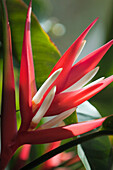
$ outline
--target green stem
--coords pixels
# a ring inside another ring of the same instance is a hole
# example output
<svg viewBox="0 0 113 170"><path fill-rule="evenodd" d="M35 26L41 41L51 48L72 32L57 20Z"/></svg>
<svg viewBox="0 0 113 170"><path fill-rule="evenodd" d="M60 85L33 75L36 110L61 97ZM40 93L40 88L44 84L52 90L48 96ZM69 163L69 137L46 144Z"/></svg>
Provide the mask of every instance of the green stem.
<svg viewBox="0 0 113 170"><path fill-rule="evenodd" d="M53 151L48 152L40 157L36 159L22 168L20 169L23 170L28 170L33 168L37 166L51 158L56 155L72 147L82 143L89 140L94 138L97 137L105 135L113 135L113 131L108 131L102 130L104 131L97 131L83 136L79 137L76 139L69 142L58 147L57 148L52 150Z"/></svg>

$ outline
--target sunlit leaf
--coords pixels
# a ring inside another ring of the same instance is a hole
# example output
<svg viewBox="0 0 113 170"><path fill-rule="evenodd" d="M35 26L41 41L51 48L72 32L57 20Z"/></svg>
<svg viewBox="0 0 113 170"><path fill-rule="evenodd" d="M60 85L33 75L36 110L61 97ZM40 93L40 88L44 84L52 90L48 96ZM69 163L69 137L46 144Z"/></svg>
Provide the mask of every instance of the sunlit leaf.
<svg viewBox="0 0 113 170"><path fill-rule="evenodd" d="M79 122L91 120L100 118L101 116L97 109L90 103L87 101L85 101L85 102L78 106L77 109L77 114L78 120Z"/></svg>
<svg viewBox="0 0 113 170"><path fill-rule="evenodd" d="M48 76L53 67L58 60L60 56L60 54L58 50L49 37L44 31L41 27L36 17L32 13L31 24L31 33L32 45L34 60L36 77L36 81L38 85L38 87L43 83ZM21 52L22 48L23 36L24 32L25 20L27 9L27 7L22 0L11 0L13 1L7 0L7 5L9 17L9 21L11 26L12 37L13 47L13 53L17 60L20 61Z"/></svg>
<svg viewBox="0 0 113 170"><path fill-rule="evenodd" d="M91 168L89 164L86 156L83 150L81 145L80 144L77 146L78 154L84 165L87 170L91 170Z"/></svg>

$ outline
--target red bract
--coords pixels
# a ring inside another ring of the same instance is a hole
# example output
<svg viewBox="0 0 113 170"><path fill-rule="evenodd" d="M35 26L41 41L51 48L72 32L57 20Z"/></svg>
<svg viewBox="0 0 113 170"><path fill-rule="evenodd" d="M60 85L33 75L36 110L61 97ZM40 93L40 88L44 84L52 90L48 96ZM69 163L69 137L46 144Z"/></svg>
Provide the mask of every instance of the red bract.
<svg viewBox="0 0 113 170"><path fill-rule="evenodd" d="M3 35L4 41L3 43L5 48L4 49L3 69L3 84L2 95L2 99L1 118L1 164L3 163L3 167L7 164L9 158L10 159L12 155L11 145L15 136L17 131L16 119L16 115L15 98L15 93L14 76L13 67L12 52L11 37L10 32L10 28L8 20L8 16L6 6L4 2L2 2L3 10L4 16L3 14L4 20L3 24L4 28L4 33ZM1 167L2 165L0 165Z"/></svg>
<svg viewBox="0 0 113 170"><path fill-rule="evenodd" d="M19 93L20 91L20 109L22 118L22 122L21 126L24 131L24 129L26 130L29 126L30 120L31 122L32 112L32 105L31 101L32 97L36 92L35 78L34 74L34 70L32 54L31 46L30 33L30 24L31 6L31 1L28 10L26 21L24 35L22 51L21 61L20 74Z"/></svg>
<svg viewBox="0 0 113 170"><path fill-rule="evenodd" d="M6 26L5 24L6 31L5 33L7 38L5 42L6 44L7 52L4 56L4 71L3 88L2 111L2 152L1 156L2 168L4 168L18 147L24 144L38 144L54 142L82 134L100 126L106 118L103 118L96 120L69 125L68 126L52 127L54 126L66 118L75 111L77 106L84 102L92 97L108 85L113 81L113 76L109 77L105 79L101 78L90 84L86 85L94 76L97 72L99 68L96 66L113 43L113 40L91 53L75 64L74 63L76 59L79 55L86 41L84 39L87 34L97 20L96 18L78 38L64 54L60 59L51 72L48 78L42 86L37 92L36 88L34 70L32 52L31 46L30 29L31 3L31 0L28 9L25 27L23 43L22 51L20 72L19 91L20 108L21 118L21 124L20 128L18 132L16 130L16 125L15 96L14 92L15 88L14 85L13 66L12 62L11 39L10 30L8 22L7 12L6 7L4 2L6 17ZM54 115L58 115L52 119L39 127L38 129L35 129L38 123L39 123L43 116L51 116Z"/></svg>

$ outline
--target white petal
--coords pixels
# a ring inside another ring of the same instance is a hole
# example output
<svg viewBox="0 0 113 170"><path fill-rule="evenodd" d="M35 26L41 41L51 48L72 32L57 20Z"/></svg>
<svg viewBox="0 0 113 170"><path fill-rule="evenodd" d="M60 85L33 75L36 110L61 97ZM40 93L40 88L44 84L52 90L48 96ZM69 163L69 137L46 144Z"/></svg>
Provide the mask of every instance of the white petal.
<svg viewBox="0 0 113 170"><path fill-rule="evenodd" d="M73 108L69 110L68 110L64 112L63 112L52 119L50 120L46 123L40 126L39 129L45 129L50 128L55 125L57 124L72 114L76 109L77 108Z"/></svg>
<svg viewBox="0 0 113 170"><path fill-rule="evenodd" d="M93 85L98 84L96 83L101 83L102 79L103 81L105 77L102 77L96 80L84 87L84 88L91 87Z"/></svg>
<svg viewBox="0 0 113 170"><path fill-rule="evenodd" d="M32 100L35 104L38 104L41 100L43 96L46 91L56 79L59 75L62 70L62 68L61 68L57 70L44 82L44 83L35 95Z"/></svg>
<svg viewBox="0 0 113 170"><path fill-rule="evenodd" d="M41 119L45 114L46 112L49 108L54 98L56 90L56 86L54 86L48 94L44 100L38 111L35 115L32 120L31 125L32 128L36 127L38 123L39 123Z"/></svg>
<svg viewBox="0 0 113 170"><path fill-rule="evenodd" d="M68 92L77 90L81 88L85 85L95 76L99 69L99 67L96 67L96 68L89 72L78 81L74 84L68 88L64 91L62 92Z"/></svg>
<svg viewBox="0 0 113 170"><path fill-rule="evenodd" d="M75 59L74 63L75 62L81 53L86 43L86 40L83 40L79 49L76 55Z"/></svg>

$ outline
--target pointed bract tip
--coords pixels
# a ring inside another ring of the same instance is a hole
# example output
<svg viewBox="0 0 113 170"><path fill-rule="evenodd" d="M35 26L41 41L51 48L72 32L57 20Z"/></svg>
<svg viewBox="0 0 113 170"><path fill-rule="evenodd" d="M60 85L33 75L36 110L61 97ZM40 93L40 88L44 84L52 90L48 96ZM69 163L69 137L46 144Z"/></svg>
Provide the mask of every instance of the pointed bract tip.
<svg viewBox="0 0 113 170"><path fill-rule="evenodd" d="M95 76L99 70L100 67L98 66L94 68L91 72L95 72Z"/></svg>
<svg viewBox="0 0 113 170"><path fill-rule="evenodd" d="M113 45L113 39L111 40L106 44L108 44Z"/></svg>
<svg viewBox="0 0 113 170"><path fill-rule="evenodd" d="M60 68L53 73L60 73L63 69L64 68Z"/></svg>
<svg viewBox="0 0 113 170"><path fill-rule="evenodd" d="M98 71L100 67L98 65L95 69Z"/></svg>
<svg viewBox="0 0 113 170"><path fill-rule="evenodd" d="M95 20L97 21L99 18L98 16Z"/></svg>
<svg viewBox="0 0 113 170"><path fill-rule="evenodd" d="M93 27L93 25L97 22L98 18L98 16L94 21L93 20L89 26L88 26L86 30L88 29L92 29L90 28Z"/></svg>
<svg viewBox="0 0 113 170"><path fill-rule="evenodd" d="M79 37L80 39L82 36L83 40L87 34L97 21L99 19L97 18L92 22L91 23L83 32Z"/></svg>
<svg viewBox="0 0 113 170"><path fill-rule="evenodd" d="M113 75L111 76L110 76L113 81Z"/></svg>
<svg viewBox="0 0 113 170"><path fill-rule="evenodd" d="M64 68L61 68L59 69L54 72L53 73L50 77L53 79L53 78L56 79L57 79L57 78L63 69Z"/></svg>
<svg viewBox="0 0 113 170"><path fill-rule="evenodd" d="M84 40L81 42L85 45L86 44L86 40Z"/></svg>
<svg viewBox="0 0 113 170"><path fill-rule="evenodd" d="M99 18L98 16L92 23L93 24L95 24Z"/></svg>
<svg viewBox="0 0 113 170"><path fill-rule="evenodd" d="M32 9L32 0L30 0L28 8L28 15L27 13L28 17L29 18L30 18Z"/></svg>
<svg viewBox="0 0 113 170"><path fill-rule="evenodd" d="M110 76L105 79L106 80L105 83L108 82L109 84L113 82L113 75Z"/></svg>
<svg viewBox="0 0 113 170"><path fill-rule="evenodd" d="M29 5L29 7L33 8L32 7L32 0L30 0Z"/></svg>
<svg viewBox="0 0 113 170"><path fill-rule="evenodd" d="M54 86L51 91L53 91L54 95L56 92L56 86Z"/></svg>
<svg viewBox="0 0 113 170"><path fill-rule="evenodd" d="M92 28L95 23L97 22L98 18L98 17L87 27L86 31L88 28L88 30Z"/></svg>
<svg viewBox="0 0 113 170"><path fill-rule="evenodd" d="M109 41L104 45L101 47L110 48L113 44L113 39Z"/></svg>
<svg viewBox="0 0 113 170"><path fill-rule="evenodd" d="M113 44L113 38L110 42Z"/></svg>
<svg viewBox="0 0 113 170"><path fill-rule="evenodd" d="M63 69L64 68L61 68L57 69L61 72Z"/></svg>

